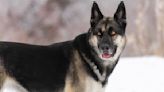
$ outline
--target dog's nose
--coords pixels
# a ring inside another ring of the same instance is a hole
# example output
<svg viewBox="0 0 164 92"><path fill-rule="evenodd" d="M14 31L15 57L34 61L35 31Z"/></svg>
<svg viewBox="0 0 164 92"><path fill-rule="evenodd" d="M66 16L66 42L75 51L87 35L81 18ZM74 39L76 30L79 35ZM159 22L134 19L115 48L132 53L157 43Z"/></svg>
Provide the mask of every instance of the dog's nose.
<svg viewBox="0 0 164 92"><path fill-rule="evenodd" d="M108 50L109 50L109 45L105 44L104 43L101 47L101 49L105 51Z"/></svg>

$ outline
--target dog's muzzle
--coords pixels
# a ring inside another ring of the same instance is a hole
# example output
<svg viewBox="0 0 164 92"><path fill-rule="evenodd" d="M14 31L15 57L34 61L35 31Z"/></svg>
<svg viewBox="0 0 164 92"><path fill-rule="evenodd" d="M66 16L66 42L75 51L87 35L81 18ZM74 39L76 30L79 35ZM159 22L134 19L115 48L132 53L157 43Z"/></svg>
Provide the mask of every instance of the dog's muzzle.
<svg viewBox="0 0 164 92"><path fill-rule="evenodd" d="M104 58L111 58L114 54L116 50L116 47L114 46L109 46L108 44L104 44L100 46L101 53L101 57Z"/></svg>

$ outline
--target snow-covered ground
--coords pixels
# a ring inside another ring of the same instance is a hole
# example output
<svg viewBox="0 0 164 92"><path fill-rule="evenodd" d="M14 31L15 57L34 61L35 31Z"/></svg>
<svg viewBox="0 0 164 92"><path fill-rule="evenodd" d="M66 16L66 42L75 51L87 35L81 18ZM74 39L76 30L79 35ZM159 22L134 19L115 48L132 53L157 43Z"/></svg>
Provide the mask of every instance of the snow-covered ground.
<svg viewBox="0 0 164 92"><path fill-rule="evenodd" d="M109 78L108 84L107 87L106 92L164 92L164 58L156 57L152 56L154 57L144 57L126 58L121 58L114 71L110 77Z"/></svg>

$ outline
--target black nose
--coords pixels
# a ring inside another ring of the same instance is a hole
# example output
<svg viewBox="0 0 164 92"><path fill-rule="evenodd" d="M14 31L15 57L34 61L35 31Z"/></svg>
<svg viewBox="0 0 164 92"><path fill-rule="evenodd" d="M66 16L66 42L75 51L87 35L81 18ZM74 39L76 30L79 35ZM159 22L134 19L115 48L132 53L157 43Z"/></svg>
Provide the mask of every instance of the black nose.
<svg viewBox="0 0 164 92"><path fill-rule="evenodd" d="M105 51L108 50L109 50L109 45L107 44L102 44L101 47L101 49Z"/></svg>

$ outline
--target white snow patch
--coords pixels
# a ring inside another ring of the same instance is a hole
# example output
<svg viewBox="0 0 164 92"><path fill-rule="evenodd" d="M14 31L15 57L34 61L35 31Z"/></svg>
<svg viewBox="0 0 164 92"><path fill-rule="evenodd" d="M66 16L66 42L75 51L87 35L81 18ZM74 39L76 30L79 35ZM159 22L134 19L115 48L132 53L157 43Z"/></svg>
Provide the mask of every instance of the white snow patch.
<svg viewBox="0 0 164 92"><path fill-rule="evenodd" d="M158 57L152 56L154 57L143 57L125 58L121 58L114 71L110 77L109 76L108 84L106 90L106 92L164 92L164 58Z"/></svg>

